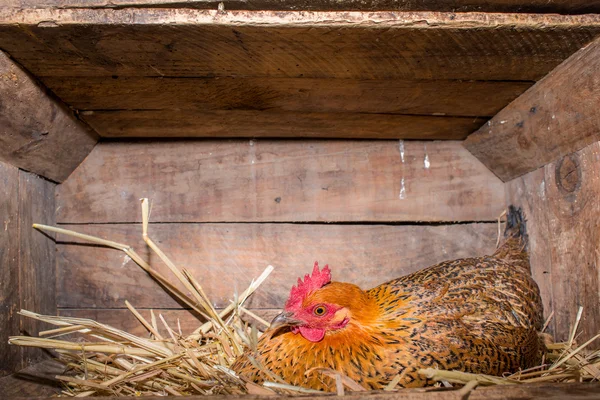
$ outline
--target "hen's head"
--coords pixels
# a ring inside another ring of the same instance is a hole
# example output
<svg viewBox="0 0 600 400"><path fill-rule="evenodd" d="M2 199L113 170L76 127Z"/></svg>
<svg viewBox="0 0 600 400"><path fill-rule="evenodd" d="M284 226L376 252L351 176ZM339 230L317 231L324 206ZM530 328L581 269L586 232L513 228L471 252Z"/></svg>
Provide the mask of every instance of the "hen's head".
<svg viewBox="0 0 600 400"><path fill-rule="evenodd" d="M299 278L297 286L292 287L289 298L285 305L284 312L275 317L270 328L277 329L284 326L289 326L291 331L296 334L300 334L306 339L313 342L320 342L327 333L333 334L344 329L353 322L361 322L371 302L367 294L357 286L349 283L331 282L331 272L327 264L321 271L317 262L315 262L312 275L305 275L304 280Z"/></svg>

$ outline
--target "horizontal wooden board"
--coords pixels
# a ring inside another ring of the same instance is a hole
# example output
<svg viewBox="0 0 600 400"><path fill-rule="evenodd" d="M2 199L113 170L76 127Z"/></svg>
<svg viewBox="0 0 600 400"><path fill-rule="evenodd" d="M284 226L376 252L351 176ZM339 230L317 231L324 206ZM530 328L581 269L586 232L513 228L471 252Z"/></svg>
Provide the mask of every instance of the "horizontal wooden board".
<svg viewBox="0 0 600 400"><path fill-rule="evenodd" d="M600 303L600 270L598 259L600 252L600 231L597 217L600 213L600 142L596 142L576 153L568 155L556 162L546 165L543 169L535 171L508 183L510 197L508 201L525 205L529 225L535 224L529 234L532 238L532 265L534 276L545 275L543 287L547 291L550 283L551 305L554 314L553 326L556 340L565 342L569 338L579 307L583 307L583 316L580 323L578 340L580 344L600 332L600 315L597 308ZM600 348L600 342L596 341L591 347Z"/></svg>
<svg viewBox="0 0 600 400"><path fill-rule="evenodd" d="M600 116L598 112L600 101L600 39L596 41L572 56L529 90L504 109L478 131L466 139L465 146L505 182L540 167L565 155L581 149L587 145L600 140Z"/></svg>
<svg viewBox="0 0 600 400"><path fill-rule="evenodd" d="M385 10L398 11L440 11L463 12L475 11L484 12L517 12L540 13L600 13L600 3L596 0L473 0L466 1L456 0L414 0L410 1L388 0L226 0L222 1L216 0L3 0L3 6L18 7L97 8L154 7L183 7L203 9L217 9L220 2L225 10L356 10L379 11Z"/></svg>
<svg viewBox="0 0 600 400"><path fill-rule="evenodd" d="M191 78L122 77L117 79L109 77L45 77L42 82L64 101L79 110L194 110L200 113L213 110L241 110L310 112L329 113L344 112L392 114L419 114L457 116L492 116L531 86L532 82L430 81L331 79L285 78Z"/></svg>
<svg viewBox="0 0 600 400"><path fill-rule="evenodd" d="M125 309L100 309L96 308L76 309L68 309L64 308L58 310L58 315L71 317L92 319L99 322L125 331L140 337L148 337L148 332L144 326L137 320L129 310ZM178 332L180 326L182 334L187 335L192 333L206 320L187 309L152 309L159 324L159 333L163 333L168 336L166 329L159 318L161 314L171 329ZM251 311L269 323L282 309L252 309ZM242 318L247 322L256 324L259 329L263 330L265 326L243 313ZM151 310L135 308L147 321L151 321Z"/></svg>
<svg viewBox="0 0 600 400"><path fill-rule="evenodd" d="M576 16L467 13L457 14L426 12L319 12L229 11L182 9L34 9L0 8L0 46L36 76L177 76L184 77L215 76L249 76L376 79L537 80L600 33L600 19L593 15Z"/></svg>
<svg viewBox="0 0 600 400"><path fill-rule="evenodd" d="M97 141L97 135L86 126L78 121L65 106L47 94L43 88L4 53L0 50L0 160L59 182L64 181L91 150Z"/></svg>
<svg viewBox="0 0 600 400"><path fill-rule="evenodd" d="M311 271L314 261L330 265L334 280L348 281L358 284L365 289L444 260L493 253L497 234L496 223L429 226L411 225L397 226L375 225L247 224L151 224L149 235L177 266L189 269L201 284L216 307L226 307L237 292L241 293L270 263L276 269L247 304L253 308L281 308L288 296L289 291L299 276ZM121 251L66 242L58 245L58 261L57 294L59 307L74 308L88 307L97 308L123 307L126 299L139 308L176 308L181 306L168 295L142 270ZM118 224L114 225L67 225L68 228L130 245L156 269L175 280L155 254L151 254L142 241L140 225ZM72 240L61 235L58 240Z"/></svg>
<svg viewBox="0 0 600 400"><path fill-rule="evenodd" d="M139 199L147 196L153 203L152 222L212 222L325 221L494 221L504 209L504 185L458 142L380 141L326 141L222 140L212 141L109 142L99 144L67 181L57 188L57 223L76 223L141 222Z"/></svg>
<svg viewBox="0 0 600 400"><path fill-rule="evenodd" d="M146 138L221 137L238 138L242 137L285 138L329 138L412 139L440 139L457 140L465 138L485 122L484 118L466 117L415 116L383 114L338 113L313 113L254 111L216 111L200 112L192 110L188 111L163 110L159 111L111 111L87 112L81 117L102 136L110 138L126 138L139 137Z"/></svg>

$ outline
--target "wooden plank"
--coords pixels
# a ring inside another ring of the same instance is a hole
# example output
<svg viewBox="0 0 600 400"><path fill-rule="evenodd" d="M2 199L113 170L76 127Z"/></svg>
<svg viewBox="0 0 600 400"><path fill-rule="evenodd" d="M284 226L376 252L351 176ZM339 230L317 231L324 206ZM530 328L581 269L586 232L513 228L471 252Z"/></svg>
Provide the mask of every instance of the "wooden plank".
<svg viewBox="0 0 600 400"><path fill-rule="evenodd" d="M55 184L33 174L19 170L19 212L20 234L20 308L44 314L56 315L56 284L55 261L56 247L53 239L30 227L34 223L55 225L55 199L54 194ZM37 335L40 330L48 329L49 325L27 318L21 318L21 334L32 335ZM28 348L23 350L24 364L31 365L48 356L43 351L38 349Z"/></svg>
<svg viewBox="0 0 600 400"><path fill-rule="evenodd" d="M533 271L547 271L550 276L553 309L555 313L554 318L554 331L556 340L563 341L569 337L579 306L585 307L580 326L581 335L577 341L583 342L600 331L600 316L597 310L600 303L600 269L599 265L600 243L600 232L598 228L597 216L600 212L600 205L597 200L600 195L600 142L597 142L556 162L547 165L540 172L536 171L525 176L521 181L510 182L509 187L523 186L522 193L516 192L515 197L521 197L523 202L536 205L529 210L530 225L539 224L530 234L537 248L533 254L538 254L537 259L532 258ZM543 286L547 286L547 277Z"/></svg>
<svg viewBox="0 0 600 400"><path fill-rule="evenodd" d="M453 14L429 12L394 13L390 12L320 12L228 11L160 8L156 9L26 9L4 8L0 10L0 46L37 77L60 76L166 76L193 77L212 76L377 79L537 80L600 33L600 21L597 16L523 15L476 13Z"/></svg>
<svg viewBox="0 0 600 400"><path fill-rule="evenodd" d="M64 181L91 150L97 141L96 134L76 120L69 110L48 95L35 81L4 54L0 52L0 159L26 170L31 171L55 181Z"/></svg>
<svg viewBox="0 0 600 400"><path fill-rule="evenodd" d="M465 149L460 142L374 141L309 141L237 140L222 141L107 142L99 144L69 179L57 188L57 223L74 223L141 222L139 199L146 196L153 201L152 222L215 222L326 221L494 221L504 209L504 185Z"/></svg>
<svg viewBox="0 0 600 400"><path fill-rule="evenodd" d="M108 77L45 77L42 82L66 103L79 110L159 110L168 109L204 111L215 110L256 110L333 113L338 112L445 115L450 116L492 116L531 86L533 82L435 81L328 79L293 78L180 78L125 77L116 79Z"/></svg>
<svg viewBox="0 0 600 400"><path fill-rule="evenodd" d="M247 305L253 308L281 308L289 295L289 290L299 276L310 269L315 261L330 265L334 279L353 282L367 288L444 260L493 253L496 239L496 224L467 224L434 226L420 225L401 225L255 224L152 224L149 235L166 252L176 265L189 269L199 281L216 307L226 307L235 292L239 293L271 263L276 269ZM179 304L171 298L132 261L123 252L97 247L70 244L66 242L58 245L58 306L69 308L122 308L125 300L140 308L180 308ZM142 242L139 224L117 224L113 225L78 225L65 227L134 246L137 252L165 275L172 276ZM60 240L72 240L61 236Z"/></svg>
<svg viewBox="0 0 600 400"><path fill-rule="evenodd" d="M420 139L438 139L459 140L465 138L486 120L480 118L466 117L414 116L383 114L336 113L305 113L289 112L281 113L266 111L216 111L208 112L163 110L161 111L119 111L87 112L81 117L102 136L111 138L152 137L162 138L193 137L243 137L292 138L296 137L321 138Z"/></svg>
<svg viewBox="0 0 600 400"><path fill-rule="evenodd" d="M414 0L409 2L394 0L257 0L226 0L222 1L214 0L4 0L2 5L6 7L20 7L95 8L155 7L185 7L201 9L216 9L221 2L225 10L326 10L403 11L413 11L492 12L561 13L565 14L592 13L600 13L600 3L596 0L473 0L467 2L458 0Z"/></svg>
<svg viewBox="0 0 600 400"><path fill-rule="evenodd" d="M469 393L468 400L499 400L503 399L520 400L542 399L547 400L578 399L584 400L597 399L600 395L600 383L550 383L514 385L480 386ZM368 393L354 394L346 394L343 399L350 400L368 399L373 400L461 400L465 398L463 392L456 390L447 390L443 389L423 391L423 388L417 389L405 389L394 392L377 391ZM250 400L262 400L266 396L250 395L245 395L239 398ZM302 399L321 400L324 395L303 395ZM289 395L275 395L268 398L275 400L282 400L289 399ZM204 400L207 396L186 396L185 400ZM145 400L156 399L159 397L151 397L143 396L136 399ZM232 397L224 395L212 397L216 399L221 400ZM121 397L102 397L107 400L117 400ZM35 400L53 399L49 397L41 398L36 396ZM16 398L15 400L32 400L34 398Z"/></svg>
<svg viewBox="0 0 600 400"><path fill-rule="evenodd" d="M568 59L538 83L499 113L490 121L466 140L465 146L498 176L505 181L509 180L531 171L569 153L576 151L600 139L600 117L597 111L600 104L600 40L597 40Z"/></svg>
<svg viewBox="0 0 600 400"><path fill-rule="evenodd" d="M59 309L58 315L79 318L88 318L114 327L125 331L140 337L148 337L148 332L128 309L108 309L88 308L86 309ZM185 335L191 334L196 329L203 323L204 319L187 309L153 309L154 313L157 319L159 314L163 316L169 326L176 331L181 327L181 332ZM282 310L280 309L252 309L252 312L269 322ZM151 321L151 314L149 309L137 309L147 321ZM159 332L163 332L168 335L159 318ZM254 319L243 315L244 320L253 323ZM259 329L264 329L263 325L258 324Z"/></svg>
<svg viewBox="0 0 600 400"><path fill-rule="evenodd" d="M55 396L63 385L53 377L57 375L62 375L65 369L64 365L54 360L47 360L28 367L14 374L0 379L0 392L3 398L14 398L18 396L30 396L34 397L43 396Z"/></svg>
<svg viewBox="0 0 600 400"><path fill-rule="evenodd" d="M18 219L19 203L18 187L19 183L18 169L10 165L0 162L0 216L2 224L0 231L0 377L11 373L22 368L22 350L14 346L9 346L7 342L8 336L19 334L19 323L20 317L16 314L19 310L19 223Z"/></svg>

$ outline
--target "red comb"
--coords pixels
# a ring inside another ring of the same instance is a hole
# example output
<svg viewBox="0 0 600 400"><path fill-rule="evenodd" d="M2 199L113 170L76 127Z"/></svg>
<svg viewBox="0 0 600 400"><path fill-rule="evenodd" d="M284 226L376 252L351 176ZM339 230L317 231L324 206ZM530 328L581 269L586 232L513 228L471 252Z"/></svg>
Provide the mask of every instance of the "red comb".
<svg viewBox="0 0 600 400"><path fill-rule="evenodd" d="M286 310L289 309L299 308L303 300L307 295L316 290L319 289L331 281L331 273L327 264L320 272L318 262L315 262L312 274L310 275L306 274L303 282L299 277L297 287L293 286L290 293L290 296L285 306Z"/></svg>

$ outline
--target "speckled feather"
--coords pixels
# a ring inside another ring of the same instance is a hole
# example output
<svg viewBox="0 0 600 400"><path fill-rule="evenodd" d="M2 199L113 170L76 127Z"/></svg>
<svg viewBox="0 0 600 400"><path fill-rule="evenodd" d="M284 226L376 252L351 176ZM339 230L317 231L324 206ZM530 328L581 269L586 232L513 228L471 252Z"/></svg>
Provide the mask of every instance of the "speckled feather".
<svg viewBox="0 0 600 400"><path fill-rule="evenodd" d="M312 342L286 328L266 333L261 337L256 353L246 353L236 361L232 369L258 383L271 379L256 367L256 362L291 384L329 391L335 390L335 381L315 372L306 376L305 372L314 367L325 367L340 371L368 389L382 389L398 374L403 374L398 386L411 387L425 386L431 383L417 373L417 369L430 367L496 375L531 367L539 362L540 344L537 333L542 324L542 307L538 287L531 277L527 253L515 229L508 229L508 240L492 255L443 262L412 274L385 283L366 291L348 283L332 282L307 296L306 302L332 302L350 310L350 321L343 329L328 331L322 341Z"/></svg>

